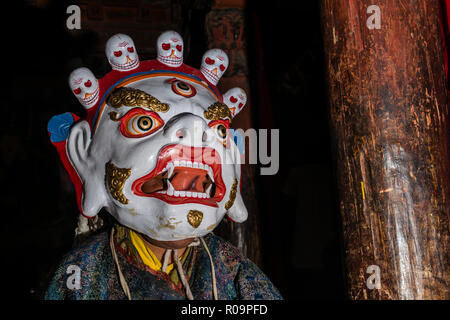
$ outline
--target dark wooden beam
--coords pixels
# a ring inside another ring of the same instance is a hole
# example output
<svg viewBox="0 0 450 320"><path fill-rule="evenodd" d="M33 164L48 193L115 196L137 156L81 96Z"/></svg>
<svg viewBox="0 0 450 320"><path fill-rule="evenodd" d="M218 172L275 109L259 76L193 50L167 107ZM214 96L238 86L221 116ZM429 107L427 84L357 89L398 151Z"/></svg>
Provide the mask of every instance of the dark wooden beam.
<svg viewBox="0 0 450 320"><path fill-rule="evenodd" d="M439 2L424 0L411 1L383 0L323 0L321 9L326 63L329 83L330 118L335 148L336 164L345 248L345 262L348 281L348 291L350 299L449 299L449 157L446 133L448 122L448 101L439 25ZM379 286L374 281L378 267L380 272Z"/></svg>

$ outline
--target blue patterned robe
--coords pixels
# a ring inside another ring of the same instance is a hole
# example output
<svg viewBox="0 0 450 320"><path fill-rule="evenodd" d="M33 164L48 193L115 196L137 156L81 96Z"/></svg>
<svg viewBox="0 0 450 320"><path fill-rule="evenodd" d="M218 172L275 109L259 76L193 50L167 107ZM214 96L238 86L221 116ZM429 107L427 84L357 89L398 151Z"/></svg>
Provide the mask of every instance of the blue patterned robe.
<svg viewBox="0 0 450 320"><path fill-rule="evenodd" d="M65 299L69 300L92 299L98 300L113 299L127 299L120 284L117 269L113 259L109 243L109 235L106 231L88 239L80 246L75 248L64 257L57 270L46 292L45 299L56 300ZM266 299L264 300L282 299L279 292L271 282L255 264L241 254L239 250L226 241L215 235L209 234L204 239L212 256L214 265L219 299L224 300L240 299L245 300ZM147 267L136 253L127 236L126 228L120 227L114 240L116 250L120 266L130 290L132 299L169 300L175 300L186 299L185 290L178 278L176 268L168 275L162 272L155 271ZM194 299L199 300L213 300L210 260L203 246L191 247L191 251L183 263L183 269L186 274ZM81 271L79 289L72 289L68 288L67 282L72 275L68 268L72 265L79 267Z"/></svg>

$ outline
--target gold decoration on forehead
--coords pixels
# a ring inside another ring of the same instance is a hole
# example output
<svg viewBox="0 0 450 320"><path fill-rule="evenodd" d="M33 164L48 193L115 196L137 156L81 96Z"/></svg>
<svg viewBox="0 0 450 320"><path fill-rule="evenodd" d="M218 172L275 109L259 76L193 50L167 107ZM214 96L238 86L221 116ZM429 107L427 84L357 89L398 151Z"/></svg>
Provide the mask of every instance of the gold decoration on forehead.
<svg viewBox="0 0 450 320"><path fill-rule="evenodd" d="M155 112L167 112L170 108L168 104L160 102L158 99L147 93L141 90L133 88L126 87L122 87L113 92L108 99L108 103L111 107L115 108L119 108L123 106L134 107L143 107Z"/></svg>
<svg viewBox="0 0 450 320"><path fill-rule="evenodd" d="M208 107L208 109L204 111L204 115L206 119L211 120L217 120L222 118L228 118L231 124L232 116L232 115L228 107L224 104L220 102L215 102L215 103Z"/></svg>
<svg viewBox="0 0 450 320"><path fill-rule="evenodd" d="M201 211L195 210L190 210L188 213L187 218L188 222L192 227L197 228L201 223L203 218L203 214Z"/></svg>
<svg viewBox="0 0 450 320"><path fill-rule="evenodd" d="M229 210L233 205L236 197L237 189L238 180L236 179L235 179L232 186L230 191L229 200L226 202L225 207L226 210Z"/></svg>
<svg viewBox="0 0 450 320"><path fill-rule="evenodd" d="M124 196L122 192L125 182L129 177L131 173L131 169L119 168L114 165L110 162L107 162L105 168L105 181L106 185L110 192L112 197L116 200L123 204L128 204L129 200Z"/></svg>

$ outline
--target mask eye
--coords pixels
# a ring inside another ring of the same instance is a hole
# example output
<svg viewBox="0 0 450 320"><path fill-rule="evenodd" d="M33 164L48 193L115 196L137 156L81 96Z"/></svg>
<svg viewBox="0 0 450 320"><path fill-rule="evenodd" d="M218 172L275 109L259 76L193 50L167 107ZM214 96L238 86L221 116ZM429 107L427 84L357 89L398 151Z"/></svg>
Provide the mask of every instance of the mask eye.
<svg viewBox="0 0 450 320"><path fill-rule="evenodd" d="M196 95L196 89L191 85L185 82L175 79L170 79L172 80L168 80L172 83L172 89L175 93L184 97L188 98L192 97Z"/></svg>
<svg viewBox="0 0 450 320"><path fill-rule="evenodd" d="M133 53L134 51L134 47L128 47L127 50L128 52Z"/></svg>
<svg viewBox="0 0 450 320"><path fill-rule="evenodd" d="M79 88L74 89L73 92L77 95L81 93L81 88L77 87Z"/></svg>
<svg viewBox="0 0 450 320"><path fill-rule="evenodd" d="M114 56L116 57L120 57L122 55L122 51L118 50L120 51L114 51Z"/></svg>
<svg viewBox="0 0 450 320"><path fill-rule="evenodd" d="M225 139L227 135L227 130L225 126L221 124L218 124L216 127L216 132L219 137L220 138Z"/></svg>
<svg viewBox="0 0 450 320"><path fill-rule="evenodd" d="M126 137L131 138L138 138L146 136L154 132L163 126L164 122L155 112L147 111L140 108L134 108L127 112L121 119L120 130L122 134Z"/></svg>
<svg viewBox="0 0 450 320"><path fill-rule="evenodd" d="M218 137L219 141L221 141L224 146L226 146L227 136L228 138L229 126L229 120L214 120L216 121L212 121L209 123L209 127L213 129Z"/></svg>

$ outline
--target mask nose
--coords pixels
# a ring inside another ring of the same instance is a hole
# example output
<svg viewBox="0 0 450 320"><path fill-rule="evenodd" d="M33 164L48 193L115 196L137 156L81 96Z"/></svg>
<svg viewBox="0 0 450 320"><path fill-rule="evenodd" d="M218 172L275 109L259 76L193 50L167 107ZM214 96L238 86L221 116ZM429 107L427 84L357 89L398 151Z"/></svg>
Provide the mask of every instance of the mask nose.
<svg viewBox="0 0 450 320"><path fill-rule="evenodd" d="M164 135L169 138L170 138L171 142L192 146L203 146L212 142L214 137L213 132L204 119L198 116L188 113L183 113L175 116L167 122L164 128Z"/></svg>

